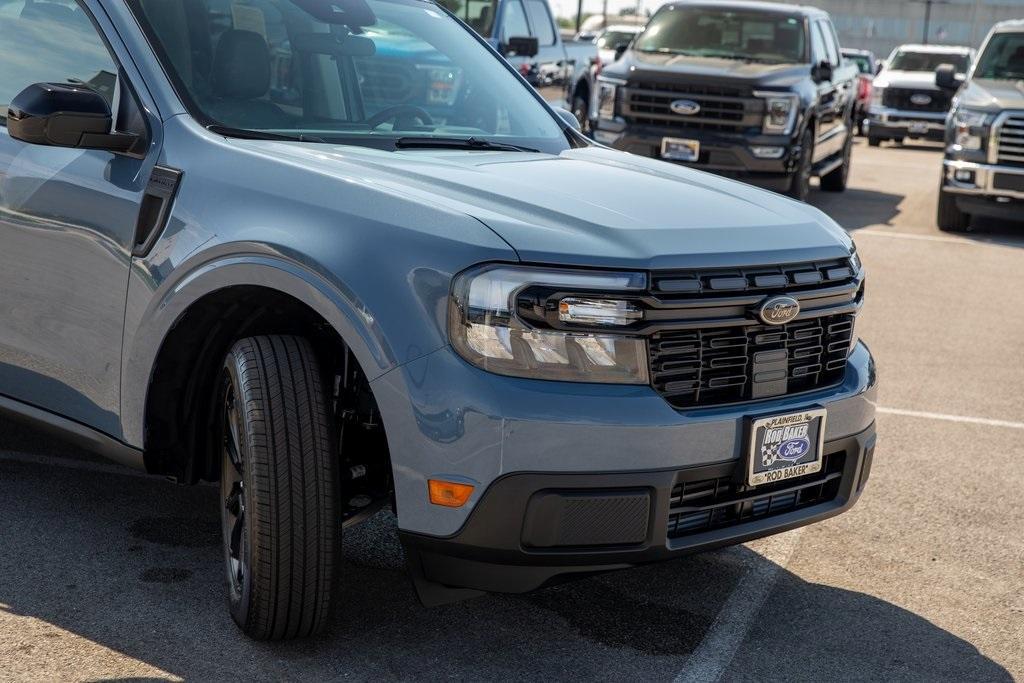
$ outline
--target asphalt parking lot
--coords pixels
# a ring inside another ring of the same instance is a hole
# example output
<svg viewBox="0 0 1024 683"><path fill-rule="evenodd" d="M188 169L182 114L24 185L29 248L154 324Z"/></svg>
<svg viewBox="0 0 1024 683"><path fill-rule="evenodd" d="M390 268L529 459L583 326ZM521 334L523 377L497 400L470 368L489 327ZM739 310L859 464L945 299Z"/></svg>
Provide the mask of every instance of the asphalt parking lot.
<svg viewBox="0 0 1024 683"><path fill-rule="evenodd" d="M879 449L867 490L853 511L824 523L742 546L566 584L525 596L489 596L433 610L419 607L405 573L388 512L346 534L343 608L329 634L314 640L281 644L254 643L239 634L225 608L215 488L181 488L110 465L11 424L0 424L0 680L206 679L315 680L434 679L796 680L915 680L1002 681L1024 676L1024 391L1024 225L982 224L963 237L939 233L933 224L941 155L937 146L873 147L858 143L850 189L842 196L813 192L811 200L852 231L869 272L867 309L857 327L880 361Z"/></svg>

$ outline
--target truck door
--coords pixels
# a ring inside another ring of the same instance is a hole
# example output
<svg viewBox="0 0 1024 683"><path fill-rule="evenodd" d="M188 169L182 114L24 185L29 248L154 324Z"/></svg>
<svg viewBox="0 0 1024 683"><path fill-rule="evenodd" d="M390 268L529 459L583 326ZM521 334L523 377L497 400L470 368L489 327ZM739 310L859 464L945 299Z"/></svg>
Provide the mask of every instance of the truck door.
<svg viewBox="0 0 1024 683"><path fill-rule="evenodd" d="M12 138L5 124L0 127L0 394L82 423L115 436L120 436L120 388L122 336L131 256L141 204L156 152L151 148L146 158L102 151L35 145ZM99 93L115 113L118 130L146 133L147 125L122 69L95 21L104 16L90 0L65 0L45 3L15 0L5 3L0 18L0 111L6 116L9 102L25 88L37 82L78 83ZM160 119L149 117L150 127Z"/></svg>
<svg viewBox="0 0 1024 683"><path fill-rule="evenodd" d="M844 116L849 95L849 83L842 81L845 77L841 65L841 58L838 45L830 28L824 20L811 21L812 51L816 65L825 62L831 66L832 77L818 82L818 102L816 110L816 135L813 162L817 163L840 152L845 144L848 133Z"/></svg>

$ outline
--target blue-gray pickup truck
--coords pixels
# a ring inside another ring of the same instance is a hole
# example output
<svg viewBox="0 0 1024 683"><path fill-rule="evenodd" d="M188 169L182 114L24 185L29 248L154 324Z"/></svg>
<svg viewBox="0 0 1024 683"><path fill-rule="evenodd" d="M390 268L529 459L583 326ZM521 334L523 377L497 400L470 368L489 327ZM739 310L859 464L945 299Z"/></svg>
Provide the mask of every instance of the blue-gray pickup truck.
<svg viewBox="0 0 1024 683"><path fill-rule="evenodd" d="M439 5L423 0L0 0L0 409L130 465L188 484L218 481L225 584L233 620L255 639L294 638L322 630L341 596L343 530L388 507L394 511L410 574L425 605L492 591L526 592L567 576L618 569L780 532L836 515L854 504L868 480L874 449L875 364L856 331L866 277L854 244L843 228L812 207L725 178L596 146L579 133L571 113L553 109L489 43Z"/></svg>

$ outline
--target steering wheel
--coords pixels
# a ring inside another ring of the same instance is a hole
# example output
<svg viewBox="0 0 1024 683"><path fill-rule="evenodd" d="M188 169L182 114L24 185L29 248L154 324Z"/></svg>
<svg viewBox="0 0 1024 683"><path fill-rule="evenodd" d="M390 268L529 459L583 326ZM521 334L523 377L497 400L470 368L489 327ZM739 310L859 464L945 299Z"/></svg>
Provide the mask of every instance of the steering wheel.
<svg viewBox="0 0 1024 683"><path fill-rule="evenodd" d="M395 130L405 128L418 120L424 125L433 125L433 120L429 113L420 107L412 105L399 105L386 108L369 118L367 122L371 130L376 128L388 121L395 120Z"/></svg>

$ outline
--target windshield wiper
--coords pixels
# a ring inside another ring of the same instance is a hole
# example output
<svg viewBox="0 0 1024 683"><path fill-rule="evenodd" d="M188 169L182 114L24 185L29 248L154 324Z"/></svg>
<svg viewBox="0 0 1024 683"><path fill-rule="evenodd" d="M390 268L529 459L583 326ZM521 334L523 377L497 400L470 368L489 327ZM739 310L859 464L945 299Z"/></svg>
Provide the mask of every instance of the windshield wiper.
<svg viewBox="0 0 1024 683"><path fill-rule="evenodd" d="M394 143L395 149L466 149L488 151L511 151L536 153L540 150L507 143L503 143L475 137L464 138L446 137L427 137L409 136L398 138Z"/></svg>
<svg viewBox="0 0 1024 683"><path fill-rule="evenodd" d="M225 126L217 124L207 125L207 130L216 134L242 139L261 140L269 140L303 142L323 143L326 141L321 138L300 133L294 135L275 133L271 132Z"/></svg>

